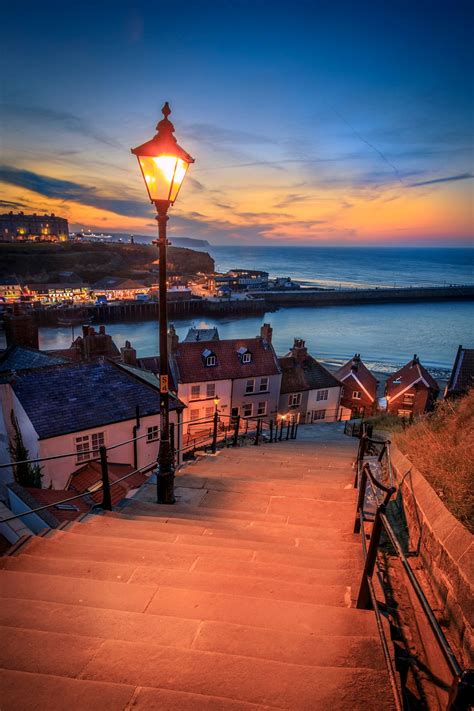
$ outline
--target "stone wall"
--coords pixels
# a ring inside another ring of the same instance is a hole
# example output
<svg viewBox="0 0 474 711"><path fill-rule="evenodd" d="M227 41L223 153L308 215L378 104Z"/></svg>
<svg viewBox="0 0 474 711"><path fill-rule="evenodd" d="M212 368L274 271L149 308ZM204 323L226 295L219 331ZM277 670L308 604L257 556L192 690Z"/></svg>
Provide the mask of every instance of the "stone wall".
<svg viewBox="0 0 474 711"><path fill-rule="evenodd" d="M474 606L474 536L450 513L429 483L396 446L392 445L391 449L393 469L397 485L401 488L403 503L409 531L410 550L419 552L426 576L439 605L438 619L442 622L448 637L458 650L457 655L460 662L466 668L473 667L473 650L472 625Z"/></svg>

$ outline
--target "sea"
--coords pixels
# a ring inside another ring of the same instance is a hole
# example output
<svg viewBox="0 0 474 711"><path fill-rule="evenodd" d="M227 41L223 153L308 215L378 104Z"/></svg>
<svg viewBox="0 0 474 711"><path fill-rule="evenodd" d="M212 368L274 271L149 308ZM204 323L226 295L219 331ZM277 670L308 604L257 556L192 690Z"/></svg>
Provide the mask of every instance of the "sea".
<svg viewBox="0 0 474 711"><path fill-rule="evenodd" d="M304 339L311 354L332 367L340 365L357 352L369 367L382 374L392 372L417 354L424 365L439 379L445 379L449 374L459 345L474 348L474 306L471 301L452 302L355 305L347 306L282 308L259 317L178 319L174 323L180 338L184 338L190 326L200 327L217 326L221 338L251 337L257 335L263 322L269 322L273 328L273 342L278 355L288 352L295 337ZM390 286L426 286L460 284L474 284L474 248L387 248L228 246L211 246L206 249L215 260L217 272L235 268L261 269L269 272L271 277L289 276L303 286L319 286L339 289ZM110 323L107 327L119 347L128 339L136 349L139 357L158 353L158 330L155 321L144 322ZM68 347L71 341L71 328L40 328L40 348L47 349Z"/></svg>

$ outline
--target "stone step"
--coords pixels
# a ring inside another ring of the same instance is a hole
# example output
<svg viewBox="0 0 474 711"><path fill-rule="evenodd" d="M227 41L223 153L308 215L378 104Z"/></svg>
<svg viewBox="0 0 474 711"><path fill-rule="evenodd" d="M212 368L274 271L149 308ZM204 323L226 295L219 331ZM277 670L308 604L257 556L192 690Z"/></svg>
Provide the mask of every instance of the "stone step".
<svg viewBox="0 0 474 711"><path fill-rule="evenodd" d="M375 617L371 611L305 603L245 597L237 595L164 587L158 589L146 611L149 614L169 615L192 619L222 622L282 631L321 635L375 636L376 630Z"/></svg>
<svg viewBox="0 0 474 711"><path fill-rule="evenodd" d="M4 569L0 571L0 597L5 598L15 598L29 600L42 600L70 604L139 612L144 612L156 592L156 586L149 586L136 584L84 579L65 576L52 576L47 574L27 572Z"/></svg>
<svg viewBox="0 0 474 711"><path fill-rule="evenodd" d="M163 568L132 567L122 566L123 573L113 575L121 569L115 565L111 565L112 571L105 570L110 564L92 562L67 558L44 558L24 554L16 557L5 558L0 567L6 570L83 578L90 580L107 580L125 583L130 582L144 585L167 586L211 592L234 593L242 596L275 599L347 607L351 605L351 592L349 587L342 585L314 584L310 585L303 583L268 580L243 576L203 571L180 571Z"/></svg>
<svg viewBox="0 0 474 711"><path fill-rule="evenodd" d="M151 533L132 529L124 530L118 526L105 523L102 524L85 525L77 522L62 532L83 536L92 541L106 542L100 539L107 539L107 542L125 544L130 546L139 541L143 549L154 550L153 543L163 544L162 534L157 532ZM342 558L360 558L360 547L352 545L347 545L344 541L336 540L301 542L294 539L280 539L278 541L278 550L289 555L317 555L323 558L329 557ZM199 535L180 533L168 541L176 545L197 546L202 550L203 546L213 548L240 549L254 551L275 549L275 539L270 541L261 541L229 535Z"/></svg>
<svg viewBox="0 0 474 711"><path fill-rule="evenodd" d="M135 686L113 683L88 681L35 673L6 670L0 670L0 682L2 698L1 707L3 711L63 711L68 708L77 711L88 711L97 706L99 698L101 711L114 711L127 708L134 694Z"/></svg>
<svg viewBox="0 0 474 711"><path fill-rule="evenodd" d="M383 672L373 670L330 667L319 668L194 650L180 650L137 643L111 642L105 641L92 661L82 672L82 678L94 680L108 680L124 684L134 683L140 686L152 686L215 696L300 711L330 708L339 711L356 710L389 711L392 707L386 693L387 678Z"/></svg>
<svg viewBox="0 0 474 711"><path fill-rule="evenodd" d="M321 636L256 628L219 622L203 622L166 616L147 616L136 613L116 610L108 610L33 600L15 600L6 598L2 600L0 611L0 624L21 629L55 632L88 637L93 634L96 638L148 643L181 648L193 647L201 650L252 657L312 666L336 666L384 669L385 665L378 638L363 636Z"/></svg>
<svg viewBox="0 0 474 711"><path fill-rule="evenodd" d="M203 506L199 506L181 505L177 504L170 506L144 502L137 499L131 499L129 503L117 510L125 516L132 514L157 516L158 515L164 515L169 518L181 517L183 513L187 518L192 517L195 524L206 522L219 519L225 519L247 521L265 521L271 523L287 523L288 515L267 514L256 512L251 512L239 510L225 511L215 508L207 508Z"/></svg>
<svg viewBox="0 0 474 711"><path fill-rule="evenodd" d="M144 687L136 688L132 685L107 683L9 670L0 670L2 694L2 711L62 711L69 708L75 711L88 711L96 706L99 699L101 711L118 711L131 708L141 711L232 711L265 711L265 709L276 708L227 699L170 690Z"/></svg>

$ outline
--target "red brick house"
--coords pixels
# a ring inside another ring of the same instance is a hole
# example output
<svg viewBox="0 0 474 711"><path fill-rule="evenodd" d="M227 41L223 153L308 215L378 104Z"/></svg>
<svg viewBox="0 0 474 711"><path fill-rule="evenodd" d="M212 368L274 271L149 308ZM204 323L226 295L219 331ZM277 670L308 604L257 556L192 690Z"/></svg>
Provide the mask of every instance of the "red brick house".
<svg viewBox="0 0 474 711"><path fill-rule="evenodd" d="M385 393L387 400L387 411L401 417L409 417L426 413L432 410L439 393L439 387L436 381L421 364L416 353L413 359L402 368L387 378Z"/></svg>
<svg viewBox="0 0 474 711"><path fill-rule="evenodd" d="M339 370L334 373L335 377L341 382L343 387L341 397L342 419L367 416L373 414L376 409L377 397L377 389L378 381L361 360L360 354L356 353L353 358L346 362Z"/></svg>

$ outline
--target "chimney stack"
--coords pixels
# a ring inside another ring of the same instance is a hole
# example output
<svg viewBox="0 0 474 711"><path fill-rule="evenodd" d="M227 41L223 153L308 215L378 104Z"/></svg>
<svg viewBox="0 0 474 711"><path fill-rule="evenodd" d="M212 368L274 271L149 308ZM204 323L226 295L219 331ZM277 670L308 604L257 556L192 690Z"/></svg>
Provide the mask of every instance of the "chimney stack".
<svg viewBox="0 0 474 711"><path fill-rule="evenodd" d="M179 344L179 337L175 329L174 324L170 324L168 332L168 349L170 354L174 353L178 350Z"/></svg>
<svg viewBox="0 0 474 711"><path fill-rule="evenodd" d="M351 370L357 373L360 362L360 354L356 353L353 358L352 361Z"/></svg>
<svg viewBox="0 0 474 711"><path fill-rule="evenodd" d="M124 364L133 366L137 366L136 349L134 349L129 341L125 341L125 346L121 348L121 359Z"/></svg>
<svg viewBox="0 0 474 711"><path fill-rule="evenodd" d="M261 328L260 331L260 335L263 341L269 344L273 343L272 342L272 336L273 330L270 324L266 323L264 323Z"/></svg>
<svg viewBox="0 0 474 711"><path fill-rule="evenodd" d="M307 349L305 345L305 341L299 338L295 338L293 346L291 350L291 353L294 358L300 361L304 359L307 355Z"/></svg>
<svg viewBox="0 0 474 711"><path fill-rule="evenodd" d="M7 346L15 345L28 347L38 349L39 347L38 327L35 322L34 318L32 314L24 310L21 304L15 302L13 312L6 312L4 316L4 323Z"/></svg>

